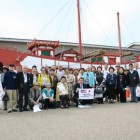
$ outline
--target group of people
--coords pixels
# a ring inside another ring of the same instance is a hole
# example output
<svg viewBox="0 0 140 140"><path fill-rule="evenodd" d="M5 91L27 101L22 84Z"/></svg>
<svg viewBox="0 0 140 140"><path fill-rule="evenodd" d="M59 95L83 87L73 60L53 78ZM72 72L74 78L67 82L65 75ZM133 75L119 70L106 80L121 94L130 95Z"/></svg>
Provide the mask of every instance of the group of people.
<svg viewBox="0 0 140 140"><path fill-rule="evenodd" d="M33 109L34 105L40 104L40 108L45 109L52 108L61 107L62 109L67 108L74 104L75 104L77 108L79 104L91 104L95 102L99 104L104 104L103 97L110 103L114 103L115 100L119 101L122 103L126 103L126 90L129 86L131 93L131 102L137 103L138 99L136 95L136 89L139 84L140 79L139 74L138 64L135 64L135 69L133 64L129 64L129 70L126 72L124 68L119 65L116 65L115 69L110 66L109 69L107 64L104 65L102 70L102 66L94 67L96 66L88 66L87 69L82 68L78 69L71 69L67 68L63 69L62 65L49 67L46 65L41 68L41 72L39 73L36 65L32 66L32 70L30 73L27 66L22 66L22 68L19 66L15 68L14 64L10 64L9 67L3 66L0 83L1 82L3 89L8 97L7 101L4 101L4 110L7 110L8 113L15 112L20 111L18 112L28 111ZM79 89L85 89L94 88L94 92L96 99L84 100L79 100Z"/></svg>

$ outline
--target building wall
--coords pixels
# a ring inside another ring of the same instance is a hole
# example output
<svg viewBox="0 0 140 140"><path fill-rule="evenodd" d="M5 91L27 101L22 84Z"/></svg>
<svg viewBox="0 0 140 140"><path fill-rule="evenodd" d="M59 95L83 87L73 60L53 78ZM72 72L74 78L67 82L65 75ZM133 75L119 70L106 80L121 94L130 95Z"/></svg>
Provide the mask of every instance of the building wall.
<svg viewBox="0 0 140 140"><path fill-rule="evenodd" d="M23 52L23 51L28 52L30 51L25 51L27 46L27 43L31 41L32 40L23 40L23 41L19 39L18 38L16 42L16 38L14 41L10 41L13 39L7 39L7 41L3 41L1 38L0 43L0 47L3 48L7 48L7 47L11 49L16 49ZM91 48L90 46L86 47L83 44L83 55L99 49L103 49L109 51L118 50L117 46L116 48L114 47L105 48L100 46L100 47L92 45L91 44ZM55 53L57 54L72 48L76 51L78 51L78 47L77 44L73 45L65 45L65 43L62 44L64 45L60 45L56 50ZM132 45L128 47L131 49L135 49L137 50L133 51L133 55L132 56L128 56L123 58L124 61L132 60L134 56L138 55L140 52L140 45L136 44L132 44Z"/></svg>

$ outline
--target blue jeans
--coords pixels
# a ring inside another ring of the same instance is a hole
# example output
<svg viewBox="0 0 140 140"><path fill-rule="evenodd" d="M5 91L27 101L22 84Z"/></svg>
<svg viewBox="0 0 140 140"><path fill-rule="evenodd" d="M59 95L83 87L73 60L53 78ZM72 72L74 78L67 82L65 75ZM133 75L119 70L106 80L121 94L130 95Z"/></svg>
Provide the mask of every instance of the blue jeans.
<svg viewBox="0 0 140 140"><path fill-rule="evenodd" d="M137 103L138 99L136 96L136 87L130 87L131 95L131 101L136 101Z"/></svg>

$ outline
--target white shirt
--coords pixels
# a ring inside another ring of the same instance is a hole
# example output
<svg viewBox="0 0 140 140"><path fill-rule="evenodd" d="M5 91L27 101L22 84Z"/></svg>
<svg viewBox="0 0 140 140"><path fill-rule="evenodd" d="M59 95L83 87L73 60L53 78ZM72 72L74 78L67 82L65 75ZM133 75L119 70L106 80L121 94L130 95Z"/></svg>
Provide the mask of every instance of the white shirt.
<svg viewBox="0 0 140 140"><path fill-rule="evenodd" d="M23 73L24 79L24 83L27 83L27 73Z"/></svg>
<svg viewBox="0 0 140 140"><path fill-rule="evenodd" d="M109 73L109 71L107 70L103 70L103 76L105 80L106 78Z"/></svg>
<svg viewBox="0 0 140 140"><path fill-rule="evenodd" d="M47 83L47 78L45 77L43 77L43 85L46 85Z"/></svg>

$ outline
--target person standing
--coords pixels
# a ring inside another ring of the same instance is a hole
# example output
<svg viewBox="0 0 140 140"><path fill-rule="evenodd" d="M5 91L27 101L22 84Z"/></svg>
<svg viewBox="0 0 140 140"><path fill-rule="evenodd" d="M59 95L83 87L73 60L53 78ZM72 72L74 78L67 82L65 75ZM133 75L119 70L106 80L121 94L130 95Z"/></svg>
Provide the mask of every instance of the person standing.
<svg viewBox="0 0 140 140"><path fill-rule="evenodd" d="M38 76L37 67L35 65L33 66L32 67L31 79L33 80L32 83L36 83L37 81Z"/></svg>
<svg viewBox="0 0 140 140"><path fill-rule="evenodd" d="M117 76L117 90L120 94L120 101L121 103L125 103L126 101L126 90L125 89L127 85L127 77L124 73L124 69L125 68L121 67L119 68L119 72Z"/></svg>
<svg viewBox="0 0 140 140"><path fill-rule="evenodd" d="M70 74L69 69L66 69L65 71L65 75L63 75L67 78L66 79L68 86L68 92L71 100L72 97L73 91L74 75L72 74Z"/></svg>
<svg viewBox="0 0 140 140"><path fill-rule="evenodd" d="M106 80L107 76L109 73L108 69L108 65L109 64L105 63L103 71L103 75L105 80ZM108 100L108 90L105 86L105 88L104 91L105 89L104 96L107 103Z"/></svg>
<svg viewBox="0 0 140 140"><path fill-rule="evenodd" d="M46 74L49 75L49 66L47 65L44 66Z"/></svg>
<svg viewBox="0 0 140 140"><path fill-rule="evenodd" d="M106 85L108 92L108 97L109 103L114 103L114 101L116 98L116 91L117 81L117 77L115 73L114 75L114 69L115 68L111 67L109 69L109 74L107 76L106 81Z"/></svg>
<svg viewBox="0 0 140 140"><path fill-rule="evenodd" d="M73 72L74 79L74 83L72 84L77 84L79 82L78 79L79 81L78 77L79 73L78 69L74 69L74 74Z"/></svg>
<svg viewBox="0 0 140 140"><path fill-rule="evenodd" d="M140 78L140 71L139 64L137 63L135 63L135 69L138 73L139 77ZM140 101L140 97L138 97L138 101ZM139 78L139 82L140 80ZM140 85L139 84L139 86L140 86Z"/></svg>
<svg viewBox="0 0 140 140"><path fill-rule="evenodd" d="M84 84L86 84L86 87L89 88L95 88L95 77L93 72L91 72L91 67L89 66L88 65L87 70L88 71L84 72L83 76L84 80ZM88 104L92 104L93 103L93 99L87 101Z"/></svg>
<svg viewBox="0 0 140 140"><path fill-rule="evenodd" d="M127 75L128 77L128 86L130 86L131 96L131 102L137 102L138 100L138 98L136 96L136 89L139 83L139 76L137 71L133 69L133 64L129 64L129 69L130 69Z"/></svg>
<svg viewBox="0 0 140 140"><path fill-rule="evenodd" d="M29 111L27 108L28 104L28 100L29 100L28 96L29 92L30 89L33 85L31 77L29 73L27 73L28 69L28 68L27 66L23 66L22 68L22 72L19 72L17 75L17 86L19 93L19 112L28 111ZM24 98L24 107L23 104L23 96Z"/></svg>
<svg viewBox="0 0 140 140"><path fill-rule="evenodd" d="M87 70L88 71L84 72L83 76L84 80L84 84L86 84L87 88L94 88L95 86L95 77L93 73L92 71L91 73L91 67L89 66L88 65Z"/></svg>
<svg viewBox="0 0 140 140"><path fill-rule="evenodd" d="M80 68L79 75L78 73L78 78L79 80L82 76L83 78L84 71L85 73L84 68Z"/></svg>
<svg viewBox="0 0 140 140"><path fill-rule="evenodd" d="M4 78L4 89L5 89L7 94L9 98L9 100L7 102L7 107L8 113L11 113L12 111L14 112L18 111L16 109L16 102L17 98L16 91L16 77L17 75L14 71L14 66L15 65L11 64L9 66L9 71L5 73Z"/></svg>
<svg viewBox="0 0 140 140"><path fill-rule="evenodd" d="M45 67L42 67L41 70L41 74L38 75L38 79L37 80L39 85L41 89L41 90L46 87L46 84L49 83L50 83L50 79L48 74L46 74L46 72Z"/></svg>
<svg viewBox="0 0 140 140"><path fill-rule="evenodd" d="M1 80L2 86L4 89L4 77L5 73L9 70L6 66L3 66L2 69Z"/></svg>
<svg viewBox="0 0 140 140"><path fill-rule="evenodd" d="M64 76L65 73L61 64L60 66L59 64L58 69L56 74L59 82L61 81L61 77Z"/></svg>
<svg viewBox="0 0 140 140"><path fill-rule="evenodd" d="M116 69L114 73L117 75L118 78L120 66L118 63L116 66ZM118 90L119 89L116 89L116 93L117 101L120 101L120 94Z"/></svg>
<svg viewBox="0 0 140 140"><path fill-rule="evenodd" d="M100 66L97 67L96 80L96 87L100 87L102 90L101 91L103 92L99 93L103 96L98 98L97 99L97 103L99 104L103 104L103 100L104 86L104 80L105 82L103 74L101 71L102 71L102 67ZM96 90L95 89L95 91L96 91ZM95 94L96 94L96 93L95 92Z"/></svg>
<svg viewBox="0 0 140 140"><path fill-rule="evenodd" d="M2 87L4 91L4 76L5 74L9 69L5 66L2 67L1 80L0 78L2 86ZM3 101L3 110L7 110L7 101Z"/></svg>
<svg viewBox="0 0 140 140"><path fill-rule="evenodd" d="M58 80L57 76L55 74L55 70L51 68L50 71L50 75L49 75L51 87L52 90L53 88L54 94L54 99L56 99L56 91Z"/></svg>

